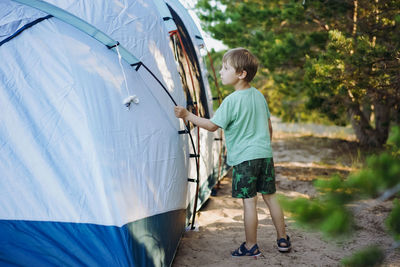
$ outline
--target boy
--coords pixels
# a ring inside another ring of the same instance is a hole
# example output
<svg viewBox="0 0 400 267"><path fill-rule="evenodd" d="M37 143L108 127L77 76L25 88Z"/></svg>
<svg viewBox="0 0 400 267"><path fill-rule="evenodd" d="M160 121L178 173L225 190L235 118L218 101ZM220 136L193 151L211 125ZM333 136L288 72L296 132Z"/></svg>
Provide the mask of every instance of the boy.
<svg viewBox="0 0 400 267"><path fill-rule="evenodd" d="M275 175L272 154L271 142L272 138L272 129L269 110L264 96L256 89L249 84L255 76L258 66L258 61L249 51L243 48L235 48L227 52L223 57L223 65L220 71L221 80L224 85L234 85L235 92L226 97L211 119L207 119L199 117L179 106L174 109L176 117L188 120L198 126L210 131L215 131L220 127L224 130L228 154L227 163L233 167L232 184L232 197L243 199L245 233L246 241L241 244L239 248L232 252L232 256L261 256L257 243L257 230L258 222L256 206L257 202L257 192L261 193L268 207L277 232L277 243L279 252L286 252L290 250L291 246L290 240L286 233L283 213L275 196Z"/></svg>

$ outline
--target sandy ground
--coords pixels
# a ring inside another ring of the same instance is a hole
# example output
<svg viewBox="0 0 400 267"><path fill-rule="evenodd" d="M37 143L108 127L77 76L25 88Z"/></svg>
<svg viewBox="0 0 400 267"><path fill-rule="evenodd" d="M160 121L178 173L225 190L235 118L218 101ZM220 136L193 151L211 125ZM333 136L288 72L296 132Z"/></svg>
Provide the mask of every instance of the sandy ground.
<svg viewBox="0 0 400 267"><path fill-rule="evenodd" d="M235 249L245 240L243 228L242 207L242 201L231 197L231 178L229 172L226 177L222 179L220 189L216 197L211 197L203 208L198 212L197 223L198 228L193 231L188 231L184 234L174 260L172 267L194 266L338 266L341 259L366 245L373 243L378 245L385 250L386 256L384 266L400 266L400 249L391 249L394 241L384 230L384 221L391 208L391 200L363 210L356 216L357 224L357 230L350 238L343 240L327 240L318 232L309 232L297 226L292 218L285 216L287 231L291 238L293 248L290 253L279 253L276 244L276 233L268 210L262 200L261 196L258 197L258 212L259 216L258 243L263 255L256 259L251 257L241 258L232 258L230 252ZM354 143L337 139L312 136L302 136L291 134L277 134L273 142L274 156L276 168L278 193L288 196L300 196L313 197L317 193L312 185L312 180L322 176L329 176L333 173L338 172L345 174L352 170L358 154L354 150Z"/></svg>

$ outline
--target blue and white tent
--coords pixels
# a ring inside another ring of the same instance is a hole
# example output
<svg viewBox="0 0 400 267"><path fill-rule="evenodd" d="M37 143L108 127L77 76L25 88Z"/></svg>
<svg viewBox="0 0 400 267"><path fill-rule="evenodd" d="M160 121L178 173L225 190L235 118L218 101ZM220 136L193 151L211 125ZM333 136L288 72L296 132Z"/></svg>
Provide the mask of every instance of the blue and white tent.
<svg viewBox="0 0 400 267"><path fill-rule="evenodd" d="M193 106L204 116L212 116L212 99L200 50L204 47L201 35L185 9L177 0L157 1L57 0L0 0L0 156L0 266L44 266L48 265L69 266L167 266L171 264L181 236L193 213L193 206L198 198L197 208L207 199L220 173L219 155L221 146L219 133L210 133L176 119L173 112L174 104ZM196 187L201 191L196 199Z"/></svg>

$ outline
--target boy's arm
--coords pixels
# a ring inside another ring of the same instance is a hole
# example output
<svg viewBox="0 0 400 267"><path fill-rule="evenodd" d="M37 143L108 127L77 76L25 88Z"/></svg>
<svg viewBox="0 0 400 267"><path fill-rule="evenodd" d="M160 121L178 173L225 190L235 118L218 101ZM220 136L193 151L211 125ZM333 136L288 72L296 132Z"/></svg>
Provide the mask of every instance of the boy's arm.
<svg viewBox="0 0 400 267"><path fill-rule="evenodd" d="M270 137L270 142L272 142L272 137L273 131L272 127L271 120L272 119L268 118L269 129Z"/></svg>
<svg viewBox="0 0 400 267"><path fill-rule="evenodd" d="M216 131L219 127L208 119L197 116L190 112L186 109L180 106L176 106L174 109L175 115L176 117L181 118L185 120L191 121L194 124L200 127L212 132Z"/></svg>

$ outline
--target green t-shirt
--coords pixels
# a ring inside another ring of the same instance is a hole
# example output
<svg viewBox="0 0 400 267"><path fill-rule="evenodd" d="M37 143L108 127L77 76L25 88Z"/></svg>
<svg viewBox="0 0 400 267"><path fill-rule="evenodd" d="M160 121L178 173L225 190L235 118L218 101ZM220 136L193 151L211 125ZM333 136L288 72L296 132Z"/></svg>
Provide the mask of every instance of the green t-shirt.
<svg viewBox="0 0 400 267"><path fill-rule="evenodd" d="M213 123L224 129L227 149L227 162L231 167L245 161L260 158L272 158L272 150L270 142L268 119L270 115L269 109L266 101L263 95L255 88L253 87L248 89L236 91L226 97L211 119Z"/></svg>

